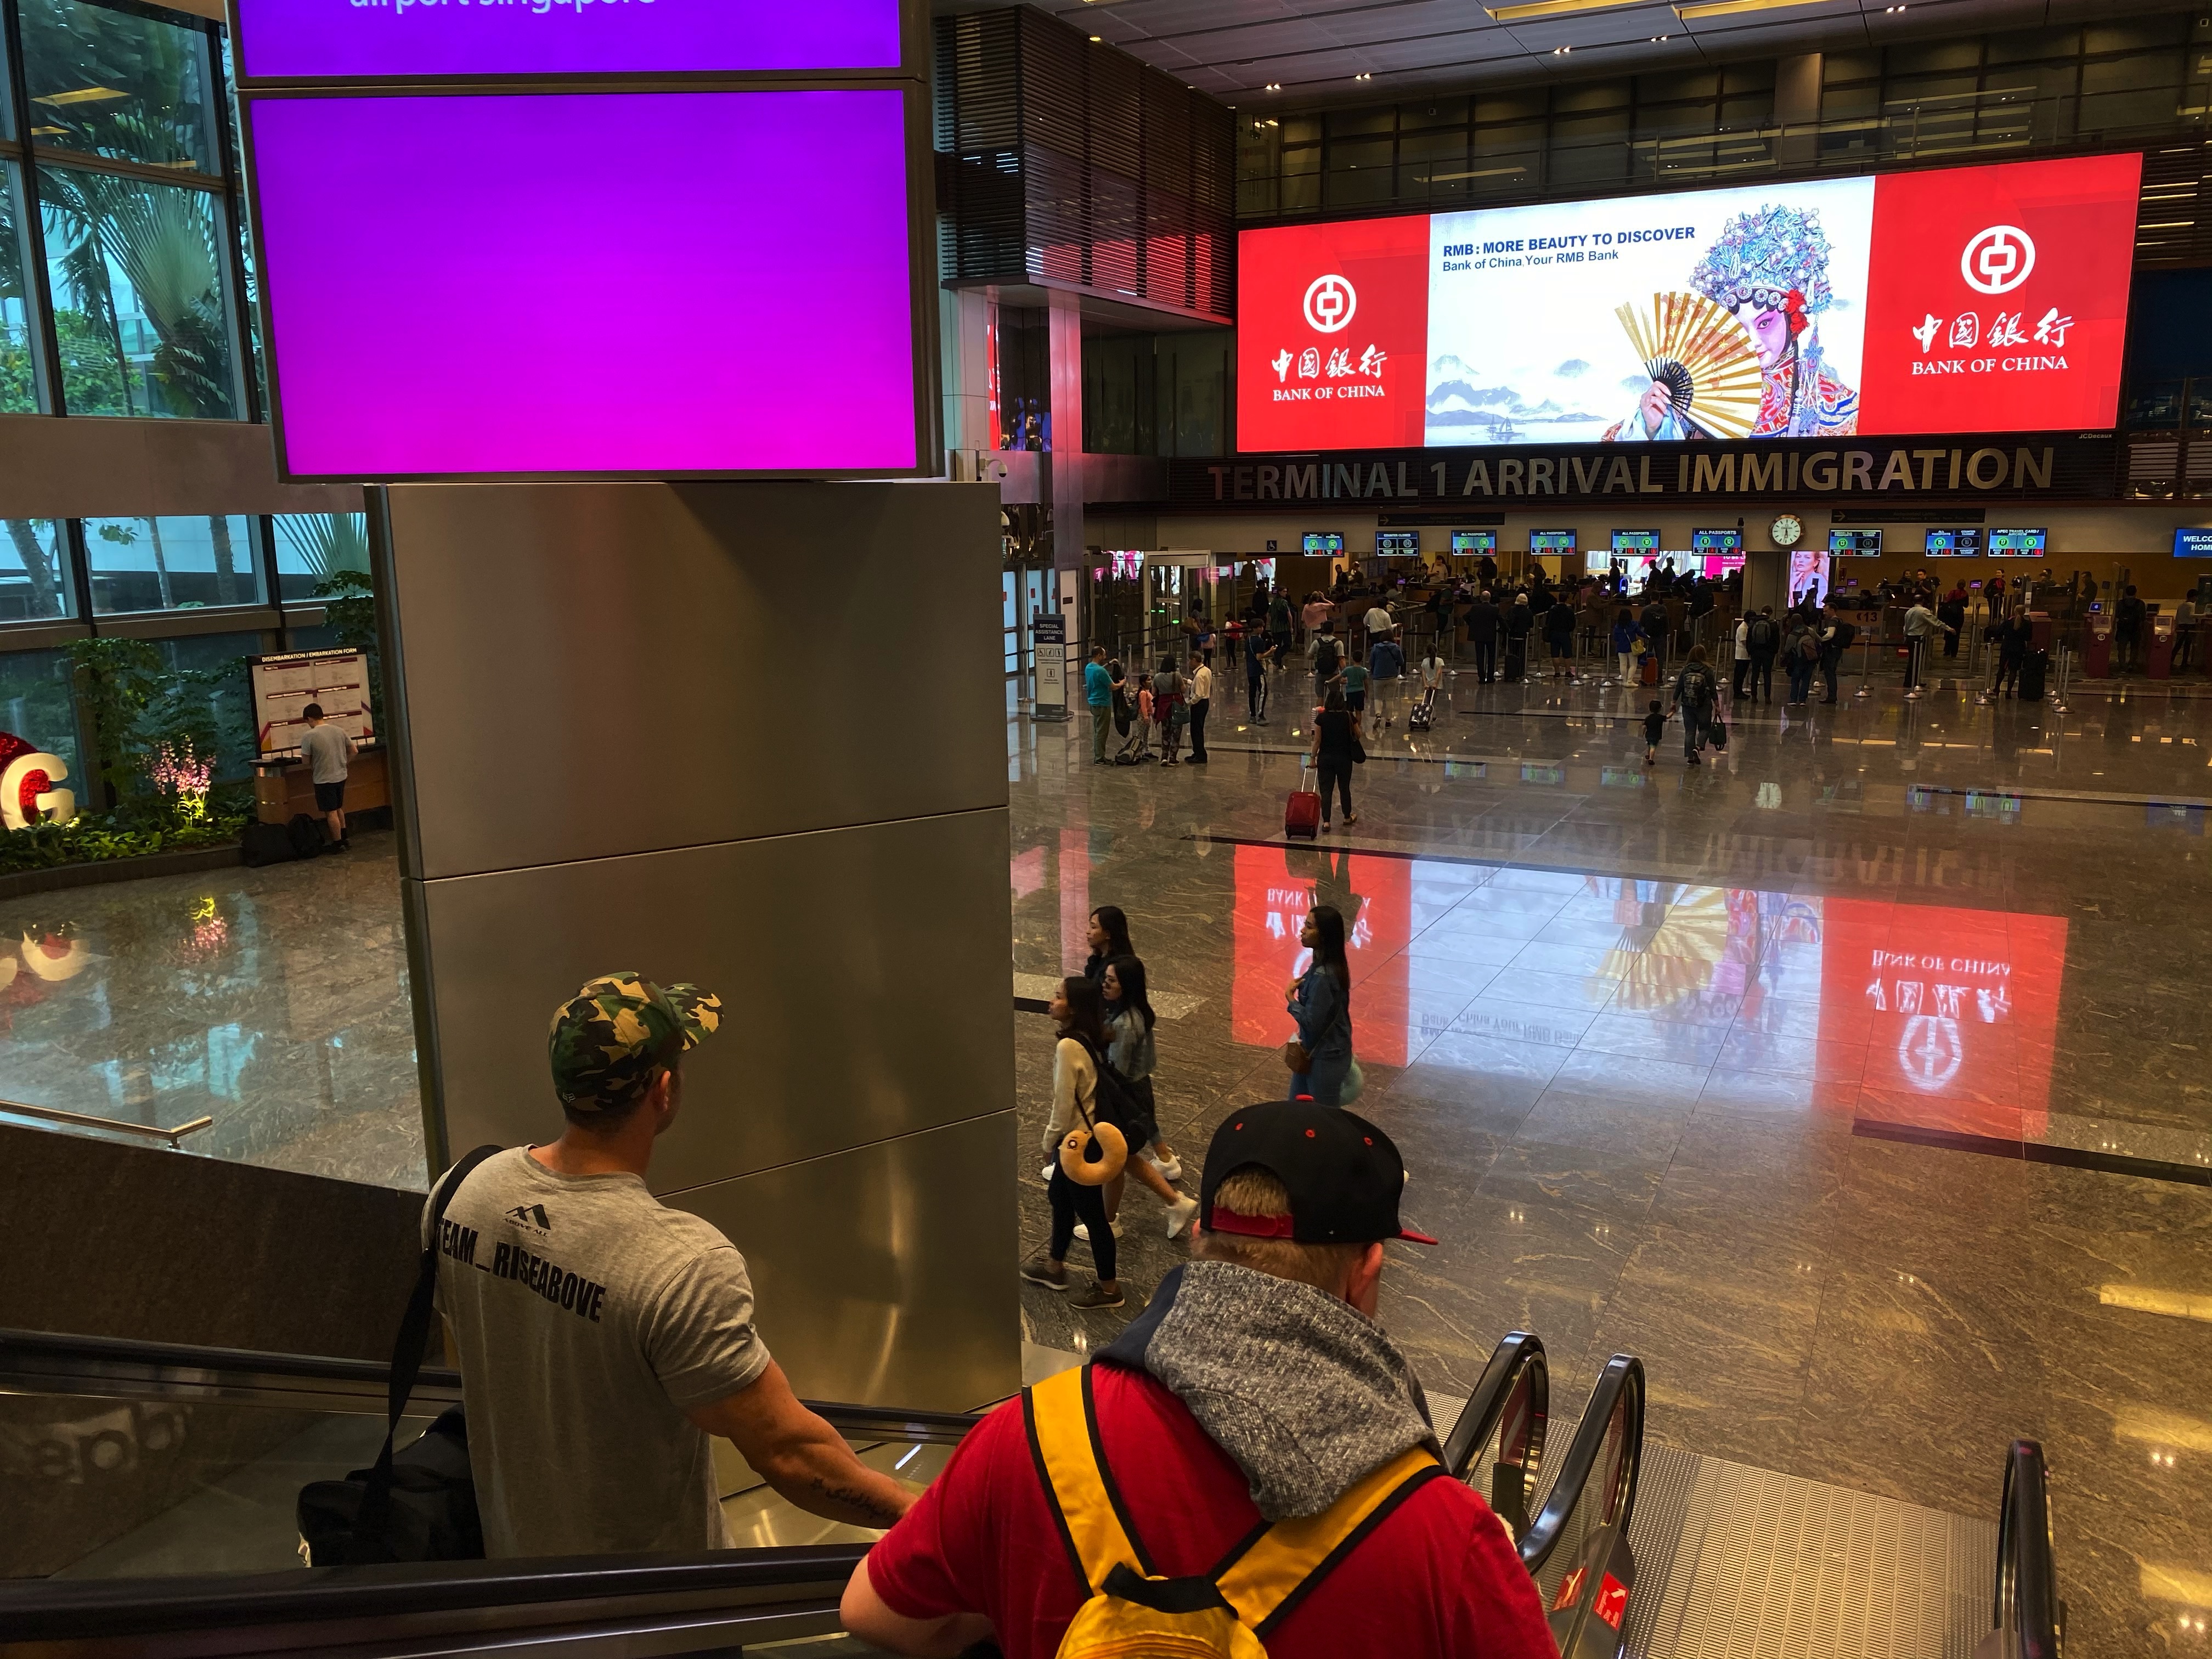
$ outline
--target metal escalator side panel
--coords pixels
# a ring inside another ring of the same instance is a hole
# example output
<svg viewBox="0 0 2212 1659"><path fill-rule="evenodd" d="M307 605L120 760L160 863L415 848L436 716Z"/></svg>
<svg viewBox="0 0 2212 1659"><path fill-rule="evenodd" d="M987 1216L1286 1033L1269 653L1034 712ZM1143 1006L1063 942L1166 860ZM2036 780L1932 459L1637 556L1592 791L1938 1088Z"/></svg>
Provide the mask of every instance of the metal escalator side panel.
<svg viewBox="0 0 2212 1659"><path fill-rule="evenodd" d="M1644 1425L1644 1373L1639 1358L1618 1353L1608 1363L1593 1389L1578 1429L1540 1514L1519 1541L1521 1558L1532 1574L1540 1574L1579 1510L1583 1534L1609 1525L1625 1533L1632 1516ZM1596 1508L1583 1510L1591 1500Z"/></svg>
<svg viewBox="0 0 2212 1659"><path fill-rule="evenodd" d="M1445 1443L1444 1462L1454 1477L1486 1491L1492 1509L1506 1522L1516 1538L1525 1530L1541 1466L1548 1414L1548 1364L1540 1339L1532 1333L1515 1331L1499 1342ZM1477 1461L1495 1439L1498 1451L1486 1471L1477 1468Z"/></svg>
<svg viewBox="0 0 2212 1659"><path fill-rule="evenodd" d="M1607 1522L1587 1536L1576 1565L1563 1579L1547 1611L1550 1629L1563 1659L1614 1659L1622 1648L1636 1577L1635 1558L1624 1528Z"/></svg>
<svg viewBox="0 0 2212 1659"><path fill-rule="evenodd" d="M1976 1646L1979 1659L2061 1659L2063 1640L2063 1605L2057 1594L2045 1464L2040 1443L2024 1439L2014 1441L2008 1451L2000 1512L1998 1552L1990 1635Z"/></svg>

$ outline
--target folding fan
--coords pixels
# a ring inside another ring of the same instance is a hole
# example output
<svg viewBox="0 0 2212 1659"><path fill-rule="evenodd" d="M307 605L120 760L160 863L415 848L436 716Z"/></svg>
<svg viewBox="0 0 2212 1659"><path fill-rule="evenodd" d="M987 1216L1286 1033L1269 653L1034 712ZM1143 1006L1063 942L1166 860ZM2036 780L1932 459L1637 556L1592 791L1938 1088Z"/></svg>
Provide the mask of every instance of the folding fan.
<svg viewBox="0 0 2212 1659"><path fill-rule="evenodd" d="M1704 295L1678 291L1655 294L1652 316L1643 317L1631 303L1619 307L1616 313L1651 379L1668 388L1674 414L1704 433L1722 439L1748 437L1758 414L1763 392L1763 375L1747 332L1731 313Z"/></svg>

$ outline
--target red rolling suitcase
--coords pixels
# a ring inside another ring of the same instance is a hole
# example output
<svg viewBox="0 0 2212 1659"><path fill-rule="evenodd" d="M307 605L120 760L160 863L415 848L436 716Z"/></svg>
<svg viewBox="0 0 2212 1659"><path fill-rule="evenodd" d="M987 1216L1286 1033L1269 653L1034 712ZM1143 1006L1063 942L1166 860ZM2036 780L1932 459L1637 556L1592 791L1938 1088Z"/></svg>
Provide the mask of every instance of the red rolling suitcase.
<svg viewBox="0 0 2212 1659"><path fill-rule="evenodd" d="M1308 787L1308 770L1302 766L1298 788L1290 794L1285 810L1285 828L1287 838L1314 840L1317 838L1322 811L1322 796Z"/></svg>

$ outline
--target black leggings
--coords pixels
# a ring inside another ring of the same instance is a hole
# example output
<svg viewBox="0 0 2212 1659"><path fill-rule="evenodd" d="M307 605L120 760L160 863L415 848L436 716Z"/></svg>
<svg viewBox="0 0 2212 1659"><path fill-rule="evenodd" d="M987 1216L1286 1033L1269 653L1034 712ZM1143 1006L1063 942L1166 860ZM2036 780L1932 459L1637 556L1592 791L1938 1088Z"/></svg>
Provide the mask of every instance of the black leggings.
<svg viewBox="0 0 2212 1659"><path fill-rule="evenodd" d="M1058 1152L1047 1190L1053 1218L1048 1255L1052 1261L1065 1261L1079 1220L1087 1228L1097 1279L1110 1282L1117 1279L1116 1243L1106 1215L1103 1188L1072 1182L1057 1164Z"/></svg>
<svg viewBox="0 0 2212 1659"><path fill-rule="evenodd" d="M1317 763L1318 790L1321 798L1322 821L1327 823L1330 811L1329 796L1333 781L1340 798L1343 811L1348 821L1353 811L1351 790L1351 780L1353 763L1349 759L1334 760L1323 758Z"/></svg>

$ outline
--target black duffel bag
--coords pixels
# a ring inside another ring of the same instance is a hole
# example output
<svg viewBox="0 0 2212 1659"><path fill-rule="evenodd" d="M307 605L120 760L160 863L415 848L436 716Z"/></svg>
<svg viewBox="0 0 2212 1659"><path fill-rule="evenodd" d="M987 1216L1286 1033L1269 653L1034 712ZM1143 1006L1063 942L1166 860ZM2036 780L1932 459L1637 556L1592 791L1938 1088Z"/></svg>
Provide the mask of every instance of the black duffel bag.
<svg viewBox="0 0 2212 1659"><path fill-rule="evenodd" d="M426 1354L434 1316L437 1240L447 1205L475 1168L501 1148L486 1145L468 1154L438 1183L430 1204L428 1231L431 1243L422 1253L416 1280L394 1346L388 1389L387 1432L375 1464L338 1480L314 1482L301 1489L295 1510L303 1552L310 1566L480 1559L484 1553L461 1407L450 1407L416 1441L394 1454L396 1431Z"/></svg>

